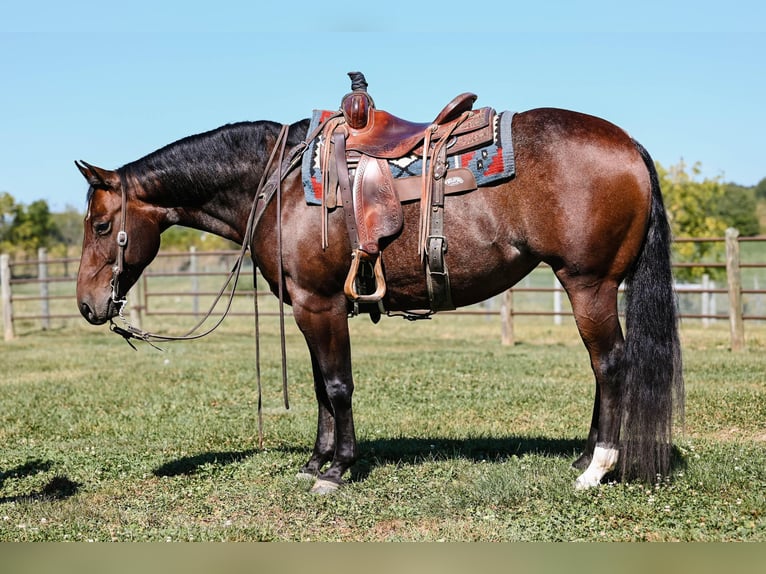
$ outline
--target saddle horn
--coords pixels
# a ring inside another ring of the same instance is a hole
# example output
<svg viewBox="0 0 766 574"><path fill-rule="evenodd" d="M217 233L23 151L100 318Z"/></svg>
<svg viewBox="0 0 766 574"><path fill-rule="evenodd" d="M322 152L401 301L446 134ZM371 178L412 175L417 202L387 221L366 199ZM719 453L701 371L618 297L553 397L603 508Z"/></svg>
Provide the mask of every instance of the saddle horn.
<svg viewBox="0 0 766 574"><path fill-rule="evenodd" d="M348 72L351 82L352 92L343 97L341 104L341 110L348 125L354 129L361 129L365 127L369 121L370 109L375 108L374 102L366 90L368 84L364 76L361 72Z"/></svg>

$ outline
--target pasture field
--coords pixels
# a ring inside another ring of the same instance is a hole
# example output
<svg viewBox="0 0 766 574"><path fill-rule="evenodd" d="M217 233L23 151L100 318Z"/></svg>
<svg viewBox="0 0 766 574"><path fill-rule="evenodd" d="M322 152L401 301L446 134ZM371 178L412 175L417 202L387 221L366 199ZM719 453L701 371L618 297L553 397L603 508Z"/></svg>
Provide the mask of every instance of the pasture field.
<svg viewBox="0 0 766 574"><path fill-rule="evenodd" d="M501 346L498 319L444 315L413 324L392 317L375 326L364 316L352 320L356 384L354 399L360 457L343 489L329 497L311 495L295 475L313 446L316 408L307 353L299 333L288 318L289 411L282 406L277 319L262 319L265 449L258 449L253 329L247 318L229 318L220 330L201 341L165 344L163 353L141 343L136 353L104 327L75 326L25 334L0 347L0 541L766 541L766 326L747 323L747 353L729 352L727 326L721 321L706 329L689 320L682 327L687 393L685 426L677 429L677 466L672 476L657 486L611 482L584 493L572 489L577 472L569 466L584 443L592 407L593 385L586 354L569 317L558 327L543 319L517 319L515 346ZM180 333L188 318L163 318L162 325Z"/></svg>

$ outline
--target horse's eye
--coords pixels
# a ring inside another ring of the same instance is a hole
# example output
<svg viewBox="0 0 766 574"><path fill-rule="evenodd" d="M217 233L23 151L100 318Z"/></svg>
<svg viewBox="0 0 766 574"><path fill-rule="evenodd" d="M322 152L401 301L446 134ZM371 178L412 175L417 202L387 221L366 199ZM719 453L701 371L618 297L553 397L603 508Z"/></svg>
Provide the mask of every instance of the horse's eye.
<svg viewBox="0 0 766 574"><path fill-rule="evenodd" d="M110 233L112 225L110 220L105 222L98 222L94 224L94 230L97 234L102 236Z"/></svg>

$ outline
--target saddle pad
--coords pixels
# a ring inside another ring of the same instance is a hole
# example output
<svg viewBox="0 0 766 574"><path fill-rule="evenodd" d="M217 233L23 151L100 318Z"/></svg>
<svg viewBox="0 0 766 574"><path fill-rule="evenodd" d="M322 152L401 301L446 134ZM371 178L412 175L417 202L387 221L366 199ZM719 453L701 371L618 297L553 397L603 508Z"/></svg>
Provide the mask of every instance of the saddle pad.
<svg viewBox="0 0 766 574"><path fill-rule="evenodd" d="M468 168L473 174L479 187L497 181L510 178L515 174L515 165L511 126L514 112L505 111L495 115L494 142L490 145L450 157L448 159L449 168ZM322 175L320 167L321 150L324 143L321 136L310 143L302 158L302 179L307 203L313 205L321 205L323 194ZM407 156L387 162L394 178L417 176L422 174L422 156ZM335 112L314 110L308 130L310 132Z"/></svg>

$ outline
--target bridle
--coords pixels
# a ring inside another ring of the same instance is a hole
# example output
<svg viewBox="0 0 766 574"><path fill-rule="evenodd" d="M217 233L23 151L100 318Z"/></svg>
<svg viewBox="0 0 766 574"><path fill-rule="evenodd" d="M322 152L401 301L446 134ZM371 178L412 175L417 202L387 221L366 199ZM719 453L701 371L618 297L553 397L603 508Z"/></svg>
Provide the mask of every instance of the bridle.
<svg viewBox="0 0 766 574"><path fill-rule="evenodd" d="M116 236L117 254L116 261L112 268L112 278L110 284L112 288L111 300L118 308L118 313L121 319L127 324L123 314L123 310L128 301L125 295L122 299L118 298L119 286L119 278L124 270L125 253L128 242L128 235L126 230L127 216L127 184L124 175L120 172L121 188L121 205L120 228Z"/></svg>

